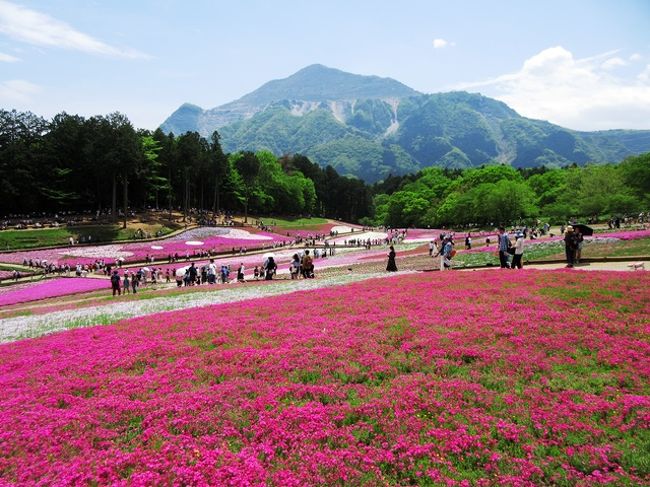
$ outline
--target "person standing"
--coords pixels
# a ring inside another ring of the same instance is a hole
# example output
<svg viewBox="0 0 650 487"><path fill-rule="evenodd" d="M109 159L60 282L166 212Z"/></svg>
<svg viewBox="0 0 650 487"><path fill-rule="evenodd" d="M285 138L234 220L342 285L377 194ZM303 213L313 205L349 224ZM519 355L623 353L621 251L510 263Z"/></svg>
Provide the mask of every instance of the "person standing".
<svg viewBox="0 0 650 487"><path fill-rule="evenodd" d="M516 233L515 251L512 264L512 268L522 269L522 261L524 249L524 245L525 239L523 233Z"/></svg>
<svg viewBox="0 0 650 487"><path fill-rule="evenodd" d="M125 271L123 279L123 286L124 292L125 294L129 294L130 290L130 285L129 274L128 270L126 271Z"/></svg>
<svg viewBox="0 0 650 487"><path fill-rule="evenodd" d="M272 280L276 270L277 266L272 256L269 256L266 261L265 266L265 280Z"/></svg>
<svg viewBox="0 0 650 487"><path fill-rule="evenodd" d="M435 248L434 242L435 241L431 240L428 245L429 251L429 256L431 257L433 256L434 246Z"/></svg>
<svg viewBox="0 0 650 487"><path fill-rule="evenodd" d="M245 268L243 263L240 263L240 265L237 272L237 281L241 283L245 282L244 271L245 273Z"/></svg>
<svg viewBox="0 0 650 487"><path fill-rule="evenodd" d="M117 293L117 296L121 295L121 290L120 283L121 280L117 270L114 270L112 276L111 274L111 278L112 292L114 297Z"/></svg>
<svg viewBox="0 0 650 487"><path fill-rule="evenodd" d="M499 252L500 268L508 268L508 248L511 246L508 234L506 232L504 227L499 227L498 244Z"/></svg>
<svg viewBox="0 0 650 487"><path fill-rule="evenodd" d="M455 252L453 249L453 240L450 236L445 239L440 255L441 258L440 263L440 271L451 269L452 264L451 260L455 254Z"/></svg>
<svg viewBox="0 0 650 487"><path fill-rule="evenodd" d="M564 239L565 247L565 251L567 263L567 268L574 268L575 256L577 248L577 241L575 233L573 227L570 225L566 227Z"/></svg>
<svg viewBox="0 0 650 487"><path fill-rule="evenodd" d="M301 271L304 278L314 278L314 267L312 258L309 254L309 250L305 250L305 252L301 260Z"/></svg>
<svg viewBox="0 0 650 487"><path fill-rule="evenodd" d="M472 241L471 237L471 233L468 233L465 239L465 246L466 250L471 250Z"/></svg>
<svg viewBox="0 0 650 487"><path fill-rule="evenodd" d="M301 263L298 254L294 254L290 266L290 271L291 279L294 280L298 278L300 270Z"/></svg>
<svg viewBox="0 0 650 487"><path fill-rule="evenodd" d="M396 264L396 253L393 245L389 246L390 251L388 255L388 261L386 270L390 272L395 272L398 270Z"/></svg>
<svg viewBox="0 0 650 487"><path fill-rule="evenodd" d="M575 262L577 265L580 261L581 257L581 253L583 246L584 239L583 235L580 230L577 228L574 230L575 232L576 247L575 258Z"/></svg>
<svg viewBox="0 0 650 487"><path fill-rule="evenodd" d="M208 283L211 284L215 284L216 282L216 266L214 262L214 259L210 259L210 261L207 268L207 273Z"/></svg>

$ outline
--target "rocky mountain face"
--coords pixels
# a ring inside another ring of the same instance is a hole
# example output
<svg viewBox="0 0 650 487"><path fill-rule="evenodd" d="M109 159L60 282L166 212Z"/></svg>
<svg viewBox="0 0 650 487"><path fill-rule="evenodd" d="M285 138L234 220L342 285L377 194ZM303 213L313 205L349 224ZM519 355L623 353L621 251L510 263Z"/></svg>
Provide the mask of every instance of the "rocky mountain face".
<svg viewBox="0 0 650 487"><path fill-rule="evenodd" d="M524 118L503 103L480 95L461 92L422 94L392 79L357 75L314 64L285 79L271 81L236 101L208 110L185 103L160 126L164 131L178 134L194 130L206 136L219 129L225 151L268 149L277 154L302 153L321 165L332 165L339 173L352 175L373 183L391 174L405 174L429 166L464 168L494 162L510 164L516 167L555 166L593 162L616 162L629 155L650 151L650 131L617 130L594 132L578 132L542 121Z"/></svg>

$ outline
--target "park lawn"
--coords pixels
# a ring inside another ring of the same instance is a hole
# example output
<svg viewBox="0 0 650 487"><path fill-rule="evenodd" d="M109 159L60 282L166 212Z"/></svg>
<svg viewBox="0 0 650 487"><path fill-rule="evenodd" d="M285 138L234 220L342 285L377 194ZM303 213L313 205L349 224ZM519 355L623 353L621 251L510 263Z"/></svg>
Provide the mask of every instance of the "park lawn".
<svg viewBox="0 0 650 487"><path fill-rule="evenodd" d="M630 240L623 240L610 243L602 243L585 246L583 250L583 257L590 258L616 257L635 256L650 256L650 238Z"/></svg>
<svg viewBox="0 0 650 487"><path fill-rule="evenodd" d="M303 229L307 230L312 229L316 230L318 227L328 223L328 219L315 217L313 218L306 218L284 219L272 217L260 218L266 225L273 225L276 230L287 229Z"/></svg>
<svg viewBox="0 0 650 487"><path fill-rule="evenodd" d="M597 241L586 242L582 252L582 258L595 258L641 256L650 256L650 239L644 238L633 240ZM524 254L524 261L546 261L561 260L565 258L564 245L560 240L555 242L543 243L526 246ZM499 265L498 254L489 251L472 253L467 253L460 251L455 258L455 263L465 266Z"/></svg>
<svg viewBox="0 0 650 487"><path fill-rule="evenodd" d="M120 225L96 225L69 227L16 230L8 230L0 231L0 250L17 250L42 247L67 245L70 237L79 240L83 237L92 236L92 243L127 240L132 239L136 230L140 228L153 235L160 230L165 234L169 233L173 230L161 224L135 224L124 230Z"/></svg>
<svg viewBox="0 0 650 487"><path fill-rule="evenodd" d="M16 270L21 272L22 273L28 272L32 273L36 270L26 266L25 266L18 264L6 264L0 263L0 270L9 271L11 271Z"/></svg>

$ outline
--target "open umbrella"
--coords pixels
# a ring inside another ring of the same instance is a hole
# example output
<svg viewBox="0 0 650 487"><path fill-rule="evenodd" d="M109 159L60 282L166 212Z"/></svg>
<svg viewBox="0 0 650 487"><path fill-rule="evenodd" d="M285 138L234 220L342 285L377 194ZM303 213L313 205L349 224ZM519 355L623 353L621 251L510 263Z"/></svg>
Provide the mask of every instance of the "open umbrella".
<svg viewBox="0 0 650 487"><path fill-rule="evenodd" d="M189 267L190 266L185 266L187 267L183 267L176 270L176 276L180 276L181 277L185 275L185 273Z"/></svg>
<svg viewBox="0 0 650 487"><path fill-rule="evenodd" d="M575 231L579 230L582 235L585 236L590 236L594 234L593 228L584 224L574 224L576 225L572 225Z"/></svg>

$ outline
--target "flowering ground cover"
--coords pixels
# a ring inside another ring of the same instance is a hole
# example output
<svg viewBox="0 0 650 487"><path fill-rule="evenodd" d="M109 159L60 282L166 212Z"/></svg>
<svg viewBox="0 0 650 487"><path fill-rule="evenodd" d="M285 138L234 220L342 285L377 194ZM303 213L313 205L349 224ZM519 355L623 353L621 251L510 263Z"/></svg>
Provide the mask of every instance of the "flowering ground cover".
<svg viewBox="0 0 650 487"><path fill-rule="evenodd" d="M12 263L22 263L25 259L40 260L44 259L51 263L90 264L99 259L103 259L107 262L112 263L119 258L127 262L144 261L147 255L154 256L159 260L166 259L167 255L177 253L182 256L190 255L199 250L221 252L228 251L234 248L246 247L249 249L270 246L277 242L289 241L288 237L266 232L252 232L244 229L225 227L202 227L183 232L171 238L148 242L143 242L90 246L63 247L54 249L25 251L0 254L0 261Z"/></svg>
<svg viewBox="0 0 650 487"><path fill-rule="evenodd" d="M287 295L127 320L112 326L86 328L0 346L0 482L21 484L178 485L642 485L650 481L650 348L648 334L650 276L646 273L498 272L446 273L443 286L437 273L406 275Z"/></svg>
<svg viewBox="0 0 650 487"><path fill-rule="evenodd" d="M0 295L0 306L5 306L29 301L33 301L71 294L75 294L82 293L99 289L110 289L110 281L103 279L77 278L54 278L41 281L34 282L15 287L6 288Z"/></svg>

